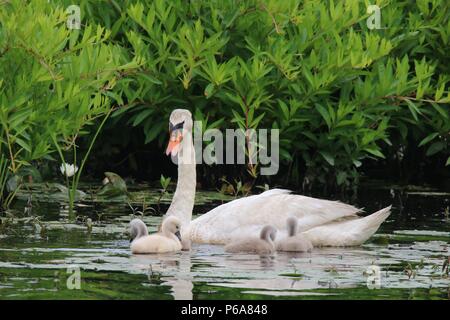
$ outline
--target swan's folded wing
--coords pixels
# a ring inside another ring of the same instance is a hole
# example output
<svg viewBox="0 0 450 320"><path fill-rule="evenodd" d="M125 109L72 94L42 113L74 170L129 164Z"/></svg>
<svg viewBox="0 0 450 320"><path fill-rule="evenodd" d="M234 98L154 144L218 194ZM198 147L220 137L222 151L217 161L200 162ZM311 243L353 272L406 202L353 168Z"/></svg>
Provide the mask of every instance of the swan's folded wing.
<svg viewBox="0 0 450 320"><path fill-rule="evenodd" d="M339 202L319 199L298 195L290 194L290 190L274 189L260 194L242 198L232 201L217 207L191 222L191 240L198 242L208 242L223 243L222 239L227 239L231 233L238 234L240 229L247 230L249 226L258 226L270 224L279 229L284 229L286 225L286 219L290 216L296 216L299 220L299 225L302 231L324 224L343 217L353 216L357 214L360 210L356 207Z"/></svg>
<svg viewBox="0 0 450 320"><path fill-rule="evenodd" d="M313 198L309 197L292 195L296 199L293 199L290 209L301 214L294 214L299 219L298 221L299 231L303 231L338 220L349 220L357 217L357 214L361 212L362 210L353 206L337 201L333 201Z"/></svg>

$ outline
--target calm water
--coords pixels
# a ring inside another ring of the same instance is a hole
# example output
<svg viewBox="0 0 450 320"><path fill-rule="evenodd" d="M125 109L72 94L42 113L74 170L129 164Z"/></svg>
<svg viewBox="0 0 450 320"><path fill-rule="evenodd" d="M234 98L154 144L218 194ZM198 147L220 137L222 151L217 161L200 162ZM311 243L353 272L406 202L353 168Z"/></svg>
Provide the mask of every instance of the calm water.
<svg viewBox="0 0 450 320"><path fill-rule="evenodd" d="M445 212L449 205L449 194L439 193L405 192L392 196L389 190L364 190L352 204L365 208L370 213L392 203L395 207L390 218L370 241L362 246L351 248L318 248L307 254L294 254L278 253L273 256L264 256L224 253L222 246L206 245L195 245L190 252L159 255L132 255L129 250L129 240L126 233L128 223L133 217L131 208L118 202L78 208L77 217L70 217L65 207L55 202L35 201L31 213L23 213L24 202L17 203L15 207L20 214L14 218L3 215L0 231L0 299L221 299L450 299L450 279L447 270L442 270L443 263L449 258L450 219ZM217 194L201 193L195 211L200 214L217 204ZM379 266L381 280L379 289L368 289L367 284L369 266ZM66 283L73 284L72 272L79 268L81 277L80 289L69 289ZM147 215L143 219L153 232L162 218ZM93 221L92 230L88 229L84 220L89 216ZM155 200L156 191L147 197L150 203ZM162 202L166 204L170 197L165 197ZM146 193L138 188L135 192Z"/></svg>

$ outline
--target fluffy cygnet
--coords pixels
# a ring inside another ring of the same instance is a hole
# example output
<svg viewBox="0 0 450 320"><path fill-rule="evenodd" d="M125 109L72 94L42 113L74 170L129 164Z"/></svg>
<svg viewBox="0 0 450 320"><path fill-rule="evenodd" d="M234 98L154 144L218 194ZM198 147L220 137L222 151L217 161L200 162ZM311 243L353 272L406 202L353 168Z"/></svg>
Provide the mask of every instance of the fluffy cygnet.
<svg viewBox="0 0 450 320"><path fill-rule="evenodd" d="M299 252L310 252L313 247L312 243L303 235L297 233L297 218L293 217L289 217L287 220L287 225L288 237L279 241L277 244L276 248L278 251Z"/></svg>
<svg viewBox="0 0 450 320"><path fill-rule="evenodd" d="M271 225L267 225L263 227L260 233L260 237L258 238L254 237L244 238L234 241L225 246L225 251L233 253L242 252L254 253L263 254L269 254L275 252L275 247L274 242L277 230Z"/></svg>
<svg viewBox="0 0 450 320"><path fill-rule="evenodd" d="M142 220L138 219L133 219L130 223L130 233L132 237L131 248L132 253L136 254L157 253L162 253L180 251L182 248L180 230L181 223L178 218L172 216L167 218L162 222L161 231L155 234L149 235L147 228Z"/></svg>

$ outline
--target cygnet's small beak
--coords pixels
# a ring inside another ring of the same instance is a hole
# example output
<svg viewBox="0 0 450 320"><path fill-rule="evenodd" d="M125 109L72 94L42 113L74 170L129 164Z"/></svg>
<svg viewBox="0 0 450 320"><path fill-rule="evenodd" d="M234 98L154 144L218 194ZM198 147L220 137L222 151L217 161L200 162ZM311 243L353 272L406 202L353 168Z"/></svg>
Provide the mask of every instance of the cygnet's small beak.
<svg viewBox="0 0 450 320"><path fill-rule="evenodd" d="M175 234L181 243L181 240L182 242L181 235L180 231L176 231L178 232L175 232Z"/></svg>

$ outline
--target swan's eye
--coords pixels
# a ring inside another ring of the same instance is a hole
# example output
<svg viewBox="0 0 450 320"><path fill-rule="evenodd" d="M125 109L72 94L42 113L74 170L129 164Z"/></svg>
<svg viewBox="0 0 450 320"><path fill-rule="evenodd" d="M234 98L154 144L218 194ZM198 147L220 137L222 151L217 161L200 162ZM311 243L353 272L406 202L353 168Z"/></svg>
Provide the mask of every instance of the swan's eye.
<svg viewBox="0 0 450 320"><path fill-rule="evenodd" d="M178 130L183 129L184 123L184 121L182 121L182 122L175 125L173 125L170 121L169 126L169 132L172 132Z"/></svg>

